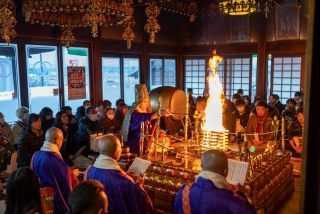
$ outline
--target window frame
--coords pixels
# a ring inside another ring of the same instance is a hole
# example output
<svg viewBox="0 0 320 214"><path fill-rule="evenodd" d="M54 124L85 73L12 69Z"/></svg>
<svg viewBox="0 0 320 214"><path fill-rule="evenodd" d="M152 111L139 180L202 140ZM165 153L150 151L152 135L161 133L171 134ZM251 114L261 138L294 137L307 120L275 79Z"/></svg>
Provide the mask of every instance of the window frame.
<svg viewBox="0 0 320 214"><path fill-rule="evenodd" d="M120 97L118 98L124 99L124 60L125 58L138 59L139 61L139 83L141 83L142 76L141 67L142 69L142 64L141 55L139 54L128 54L110 53L102 53L101 62L103 58L119 58L120 66ZM102 97L103 101L105 99L103 93L103 81L102 84L102 89L101 87L102 93ZM101 70L101 75L102 77L103 73ZM132 105L130 104L126 103L129 105ZM115 103L112 104L115 105ZM102 70L102 67L101 68Z"/></svg>
<svg viewBox="0 0 320 214"><path fill-rule="evenodd" d="M207 56L187 56L183 58L183 71L184 69L183 76L183 88L187 93L186 82L186 61L189 60L203 60L205 61L204 65L205 67L204 72L205 70L205 75L204 80L205 88L209 87L208 86L208 83L206 79L208 75L208 63L210 58ZM203 96L203 91L202 93L198 93L201 94L198 96ZM198 82L199 84L199 81Z"/></svg>
<svg viewBox="0 0 320 214"><path fill-rule="evenodd" d="M274 58L282 58L291 57L289 58L299 57L301 58L300 67L300 75L299 80L300 78L300 82L299 84L300 88L299 90L303 89L304 69L304 54L298 54L300 53L292 54L285 54L287 53L279 54L271 54L270 52L271 56L271 70L269 71L267 67L266 71L267 75L268 75L270 71L270 86L269 95L273 94L274 92L273 87L274 89ZM280 100L283 104L282 95L283 92L282 89L283 82L282 84L283 77L281 77L281 96L279 95ZM290 83L290 88L292 88L292 83ZM292 74L292 72L293 72L292 68L290 72ZM281 72L285 71L282 68ZM291 63L291 67L293 65L292 61ZM290 80L292 80L292 76L291 74L291 76ZM268 90L267 93L268 95ZM290 91L293 92L295 91ZM291 98L293 98L292 96ZM282 64L283 66L283 63Z"/></svg>
<svg viewBox="0 0 320 214"><path fill-rule="evenodd" d="M152 76L150 67L151 63L150 63L152 59L160 59L161 61L162 68L161 73L161 86L165 86L164 83L165 60L175 60L175 86L172 87L177 87L177 57L173 56L164 56L154 55L150 55L148 59L149 81L149 88L151 92L152 88L151 90L152 80Z"/></svg>
<svg viewBox="0 0 320 214"><path fill-rule="evenodd" d="M227 71L228 65L227 63L228 59L237 58L249 58L249 78L248 76L249 82L249 87L248 92L249 90L249 95L251 98L252 90L251 91L252 83L252 55L257 53L248 54L222 54L223 60L223 65L222 63L223 69L223 82L222 82L224 94L225 96L227 92ZM185 56L183 59L183 71L184 69L183 76L183 87L186 91L186 60L205 60L205 87L206 89L208 86L208 82L206 79L208 77L209 69L208 71L209 61L212 56L203 56L197 55L199 56ZM231 98L233 94L230 94L230 100ZM231 86L230 89L231 91Z"/></svg>

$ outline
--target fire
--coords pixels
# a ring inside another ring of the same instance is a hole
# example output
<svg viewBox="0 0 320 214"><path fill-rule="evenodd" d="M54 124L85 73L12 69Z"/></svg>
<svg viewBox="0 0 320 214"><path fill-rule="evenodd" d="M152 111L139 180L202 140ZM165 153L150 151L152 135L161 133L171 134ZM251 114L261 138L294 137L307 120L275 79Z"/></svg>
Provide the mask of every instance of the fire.
<svg viewBox="0 0 320 214"><path fill-rule="evenodd" d="M202 129L206 131L215 131L219 132L224 131L224 128L222 124L222 111L223 101L221 98L221 96L223 92L223 88L221 83L219 79L219 76L217 72L217 68L222 59L223 58L217 55L215 50L214 49L213 54L214 56L210 59L209 64L209 68L210 66L211 73L208 77L209 89L209 96L207 101L207 105L205 111L205 118L202 125Z"/></svg>

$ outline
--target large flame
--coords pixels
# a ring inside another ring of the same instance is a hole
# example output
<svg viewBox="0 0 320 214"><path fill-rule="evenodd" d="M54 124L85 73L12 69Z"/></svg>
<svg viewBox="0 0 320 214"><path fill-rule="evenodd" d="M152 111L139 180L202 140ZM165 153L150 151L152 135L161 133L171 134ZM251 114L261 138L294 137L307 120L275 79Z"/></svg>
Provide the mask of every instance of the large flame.
<svg viewBox="0 0 320 214"><path fill-rule="evenodd" d="M223 58L217 55L215 50L214 49L213 54L214 55L209 61L209 66L211 71L208 77L209 89L209 95L205 111L205 119L203 120L202 129L208 131L219 131L219 132L224 130L224 128L222 124L222 110L223 102L221 98L221 96L223 92L223 88L221 83L219 79L219 76L217 72L217 68L222 59Z"/></svg>

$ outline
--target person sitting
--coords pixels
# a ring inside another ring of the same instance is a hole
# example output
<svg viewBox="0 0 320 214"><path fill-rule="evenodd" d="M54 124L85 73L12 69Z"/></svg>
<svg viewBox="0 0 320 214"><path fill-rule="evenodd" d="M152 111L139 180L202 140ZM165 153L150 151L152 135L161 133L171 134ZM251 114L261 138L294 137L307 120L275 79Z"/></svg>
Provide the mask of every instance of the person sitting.
<svg viewBox="0 0 320 214"><path fill-rule="evenodd" d="M274 140L275 133L270 133L268 132L273 132L275 129L273 124L272 126L272 121L273 121L272 117L269 115L268 106L265 101L259 101L256 106L256 113L252 113L248 121L248 123L246 129L246 133L249 134L254 134L254 138L252 135L248 136L248 140L252 145L256 146L260 146L270 141ZM269 134L264 134L264 133L268 133Z"/></svg>
<svg viewBox="0 0 320 214"><path fill-rule="evenodd" d="M77 110L76 114L75 118L76 116L77 121L79 121L85 117L86 111L88 108L92 106L92 104L90 100L85 100L84 102L83 100L83 105L78 107Z"/></svg>
<svg viewBox="0 0 320 214"><path fill-rule="evenodd" d="M93 180L91 181L87 181L83 182L76 186L70 194L68 199L71 209L71 210L70 214L106 214L108 210L108 200L106 195L104 191L104 186L99 181Z"/></svg>
<svg viewBox="0 0 320 214"><path fill-rule="evenodd" d="M11 156L11 155L13 152L13 140L14 138L11 129L10 125L5 121L5 117L4 117L3 113L0 112L0 136L2 144L6 149L7 151L7 163L10 164Z"/></svg>
<svg viewBox="0 0 320 214"><path fill-rule="evenodd" d="M280 102L279 97L277 94L271 94L269 97L269 104L275 107L275 109L276 107L279 113L278 116L280 119L281 113L284 109L284 107L282 103Z"/></svg>
<svg viewBox="0 0 320 214"><path fill-rule="evenodd" d="M120 103L125 103L125 101L121 98L120 98L116 100L116 109Z"/></svg>
<svg viewBox="0 0 320 214"><path fill-rule="evenodd" d="M105 111L105 118L100 121L102 128L103 132L107 134L110 133L116 133L120 131L120 129L116 130L116 123L114 117L114 110L111 108L107 108Z"/></svg>
<svg viewBox="0 0 320 214"><path fill-rule="evenodd" d="M41 146L43 145L44 137L41 127L41 121L39 115L31 113L29 117L27 126L22 135L18 144L18 152L17 156L18 168L21 167L29 167L31 162L32 157L35 152L40 150Z"/></svg>
<svg viewBox="0 0 320 214"><path fill-rule="evenodd" d="M234 133L235 131L235 123L236 125L235 117L233 113L233 111L231 111L230 107L229 102L226 101L223 103L222 110L222 123L223 127L231 133ZM233 104L231 101L232 106L234 106ZM226 98L225 100L227 100Z"/></svg>
<svg viewBox="0 0 320 214"><path fill-rule="evenodd" d="M295 157L301 157L302 149L302 144L301 142L303 135L304 121L303 108L301 108L297 110L297 119L290 125L289 132L289 141L290 147L287 149L292 152L292 156Z"/></svg>
<svg viewBox="0 0 320 214"><path fill-rule="evenodd" d="M6 187L6 192L7 196L6 203L6 209L5 214L17 214L21 213L22 214L31 213L29 214L37 213L41 213L42 211L41 205L40 186L38 178L30 168L21 168L16 171L12 173L7 182Z"/></svg>
<svg viewBox="0 0 320 214"><path fill-rule="evenodd" d="M198 98L197 96L196 105L196 111L198 111L199 116L202 117L205 115L206 106L207 104L207 100L204 98L200 96Z"/></svg>
<svg viewBox="0 0 320 214"><path fill-rule="evenodd" d="M40 187L50 187L54 189L54 213L60 214L59 213L63 214L69 211L69 206L67 201L69 194L72 190L78 183L77 177L79 174L79 170L75 169L71 170L68 166L63 160L60 150L63 144L63 132L57 128L53 127L48 129L45 137L45 141L43 145L39 151L35 153L32 159L32 163L31 167L40 180Z"/></svg>
<svg viewBox="0 0 320 214"><path fill-rule="evenodd" d="M26 107L22 106L16 110L16 115L18 119L18 121L16 121L12 127L13 141L13 145L16 150L17 150L17 145L22 135L23 131L23 130L27 124L28 119L29 115L29 109Z"/></svg>
<svg viewBox="0 0 320 214"><path fill-rule="evenodd" d="M247 106L250 110L251 112L252 108L252 105L250 96L246 95L244 95L243 98L245 102L246 108Z"/></svg>
<svg viewBox="0 0 320 214"><path fill-rule="evenodd" d="M286 101L286 107L284 111L283 109L282 116L284 116L287 121L289 121L289 126L294 119L295 119L296 113L296 101L293 99L291 98Z"/></svg>
<svg viewBox="0 0 320 214"><path fill-rule="evenodd" d="M128 108L128 106L123 102L119 102L121 103L118 103L114 114L115 116L114 115L115 119L115 122L116 130L121 130L121 129L125 115L126 115Z"/></svg>
<svg viewBox="0 0 320 214"><path fill-rule="evenodd" d="M196 108L196 100L193 95L193 90L192 88L188 88L187 91L189 99L189 102L190 114L193 115Z"/></svg>
<svg viewBox="0 0 320 214"><path fill-rule="evenodd" d="M98 145L100 154L96 160L93 166L89 167L87 171L87 179L92 180L97 180L101 182L105 187L105 191L107 195L109 202L108 209L109 213L120 213L124 214L128 213L132 214L137 213L153 213L153 206L151 201L141 184L137 183L121 169L118 163L121 155L121 144L118 138L112 135L108 135L101 138ZM138 178L138 183L140 180Z"/></svg>
<svg viewBox="0 0 320 214"><path fill-rule="evenodd" d="M84 156L87 156L90 152L90 135L95 134L102 133L102 129L99 123L98 118L97 111L96 113L95 107L89 107L86 111L86 117L79 121L79 123L77 135L77 140L78 146L79 148L84 147L85 147L84 153Z"/></svg>
<svg viewBox="0 0 320 214"><path fill-rule="evenodd" d="M294 99L296 102L296 110L298 110L298 109L303 107L303 98L304 94L303 96L303 91L297 91L297 93L296 91L294 95Z"/></svg>
<svg viewBox="0 0 320 214"><path fill-rule="evenodd" d="M73 155L81 148L77 148L76 137L77 139L76 132L77 128L74 124L70 123L69 122L69 118L66 112L62 111L59 111L56 115L55 122L52 126L58 128L63 132L64 142L63 146L60 151L62 155L63 158L68 165L72 165L72 162L74 158Z"/></svg>
<svg viewBox="0 0 320 214"><path fill-rule="evenodd" d="M232 191L232 186L228 184L226 179L228 172L228 160L224 152L220 150L210 150L203 153L201 157L201 166L202 170L196 178L195 184L186 184L181 187L175 199L174 208L174 214L193 213L201 214L214 213L228 214L237 213L245 213L247 214L256 213L255 209L248 201L242 193L238 191Z"/></svg>
<svg viewBox="0 0 320 214"><path fill-rule="evenodd" d="M237 95L238 93L241 97L242 99L244 95L244 93L243 89L238 89L237 91Z"/></svg>
<svg viewBox="0 0 320 214"><path fill-rule="evenodd" d="M241 132L239 133L244 133L249 119L250 113L250 109L245 105L245 101L242 99L240 99L236 101L236 108L237 110L233 112L236 120L236 124L235 131L236 133Z"/></svg>
<svg viewBox="0 0 320 214"><path fill-rule="evenodd" d="M40 117L42 130L44 134L45 134L47 130L51 127L52 127L53 123L54 123L53 112L50 108L46 107L42 109L39 114Z"/></svg>
<svg viewBox="0 0 320 214"><path fill-rule="evenodd" d="M77 126L77 125L78 122L76 118L72 113L72 108L69 106L65 106L60 110L66 112L67 115L69 119L69 123L74 124L76 124L76 128Z"/></svg>

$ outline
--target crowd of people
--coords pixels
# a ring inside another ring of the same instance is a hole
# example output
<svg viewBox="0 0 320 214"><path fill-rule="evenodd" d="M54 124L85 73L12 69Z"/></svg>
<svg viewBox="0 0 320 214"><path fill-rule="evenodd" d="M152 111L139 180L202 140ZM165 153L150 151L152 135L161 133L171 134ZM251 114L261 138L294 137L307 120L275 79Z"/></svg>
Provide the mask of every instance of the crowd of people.
<svg viewBox="0 0 320 214"><path fill-rule="evenodd" d="M247 134L249 145L258 146L265 145L268 141L279 140L281 133L281 118L285 118L285 131L286 149L291 151L293 156L297 157L301 157L302 147L301 139L303 134L304 119L303 112L303 92L295 92L294 98L287 99L286 105L282 104L277 94L271 94L268 98L268 102L264 100L259 96L255 96L252 104L249 95L244 95L243 90L239 89L232 97L232 101L223 96L223 113L222 122L225 129L229 130L229 133L236 134L236 133ZM189 101L191 112L198 111L198 115L204 115L208 96L207 90L204 90L203 96L201 96L194 98L192 94L192 89L188 89Z"/></svg>
<svg viewBox="0 0 320 214"><path fill-rule="evenodd" d="M52 188L54 200L52 210L57 213L154 213L153 203L142 186L143 178L129 175L121 169L118 163L120 158L122 145L118 137L114 135L107 135L101 138L98 143L99 152L95 154L94 162L85 171L83 179L79 179L80 171L75 167L75 162L78 157L88 157L92 152L90 148L90 136L97 133L112 134L121 133L124 143L129 147L131 153L139 153L140 128L142 122L156 119L157 115L151 112L149 95L145 85L140 83L136 88L136 100L129 109L122 98L118 100L114 110L111 102L107 100L100 102L94 107L88 99L81 105L73 116L71 107L65 106L54 117L51 109L47 107L43 108L39 114L30 113L27 107L20 107L16 112L18 119L12 126L5 122L4 114L0 113L0 146L5 146L8 152L5 160L9 164L12 153L17 153L17 162L18 170L12 173L6 185L6 213L43 213L44 206L42 200L43 188ZM275 118L285 117L287 122L286 127L287 148L291 150L295 156L300 156L302 149L300 141L303 130L303 96L302 92L297 92L294 98L288 100L285 106L280 101L278 95L274 94L269 96L269 104L256 95L252 105L249 97L240 90L232 98L232 102L223 96L223 126L232 133L247 133L249 142L255 146L260 146L275 138L274 131L281 128L275 124ZM201 155L201 170L194 184L183 185L176 198L174 213L206 213L206 209L224 213L255 213L254 209L247 200L238 187L232 187L226 181L228 169L227 158L222 151L210 150ZM188 89L191 113L198 111L199 115L203 116L209 95L205 89L204 94L196 99L192 97L192 89ZM163 111L161 115L167 117L169 112ZM204 193L207 197L198 197ZM85 180L81 184L78 180Z"/></svg>

